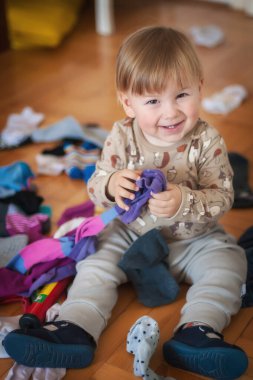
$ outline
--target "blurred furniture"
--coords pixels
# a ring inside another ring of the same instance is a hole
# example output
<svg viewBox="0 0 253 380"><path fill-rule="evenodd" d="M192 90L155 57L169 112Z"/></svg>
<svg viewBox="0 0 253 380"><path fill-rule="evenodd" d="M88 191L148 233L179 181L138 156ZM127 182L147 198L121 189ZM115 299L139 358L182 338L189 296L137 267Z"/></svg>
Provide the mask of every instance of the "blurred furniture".
<svg viewBox="0 0 253 380"><path fill-rule="evenodd" d="M96 31L98 34L105 35L109 35L113 33L115 29L114 14L114 10L113 8L114 4L114 0L95 0L95 17Z"/></svg>
<svg viewBox="0 0 253 380"><path fill-rule="evenodd" d="M0 1L0 52L8 49L9 48L9 44L8 31L6 19L6 5L4 0L2 1Z"/></svg>

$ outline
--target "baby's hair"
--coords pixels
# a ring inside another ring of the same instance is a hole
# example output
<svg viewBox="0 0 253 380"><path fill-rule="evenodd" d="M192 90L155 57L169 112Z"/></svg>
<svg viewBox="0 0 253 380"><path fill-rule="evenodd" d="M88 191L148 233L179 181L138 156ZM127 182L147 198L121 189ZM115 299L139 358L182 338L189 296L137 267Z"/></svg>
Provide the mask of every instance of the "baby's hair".
<svg viewBox="0 0 253 380"><path fill-rule="evenodd" d="M195 81L201 81L203 77L201 64L192 45L186 36L182 33L171 28L159 26L150 26L138 30L129 36L123 43L118 53L116 63L116 85L117 91L124 92L130 91L132 94L142 95L146 92L160 92L164 90L169 80L174 80L183 87L185 87Z"/></svg>

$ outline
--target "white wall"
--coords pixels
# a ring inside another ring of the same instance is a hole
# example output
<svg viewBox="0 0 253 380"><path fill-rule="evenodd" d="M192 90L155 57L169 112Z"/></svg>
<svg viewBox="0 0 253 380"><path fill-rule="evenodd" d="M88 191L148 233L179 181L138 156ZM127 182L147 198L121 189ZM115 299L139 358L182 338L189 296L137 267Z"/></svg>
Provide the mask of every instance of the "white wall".
<svg viewBox="0 0 253 380"><path fill-rule="evenodd" d="M238 10L243 10L248 14L253 16L253 0L204 0L214 2L227 4Z"/></svg>

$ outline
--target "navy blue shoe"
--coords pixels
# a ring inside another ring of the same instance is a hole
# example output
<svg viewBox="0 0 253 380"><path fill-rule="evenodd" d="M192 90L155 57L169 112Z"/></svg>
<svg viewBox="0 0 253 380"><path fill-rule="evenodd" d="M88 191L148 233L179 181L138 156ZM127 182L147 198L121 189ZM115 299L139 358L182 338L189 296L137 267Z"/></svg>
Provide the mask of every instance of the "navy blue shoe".
<svg viewBox="0 0 253 380"><path fill-rule="evenodd" d="M43 327L30 329L28 328L14 330L6 336L2 343L7 353L18 363L30 367L53 368L82 368L86 367L92 362L96 348L96 344L93 338L84 330L78 326L72 323L64 321L48 322Z"/></svg>
<svg viewBox="0 0 253 380"><path fill-rule="evenodd" d="M222 335L216 332L210 327L202 325L192 327L182 328L177 331L172 339L166 342L163 347L163 353L166 361L173 366L189 371L193 372L218 380L234 380L241 376L246 370L248 366L248 359L246 354L240 347L224 342Z"/></svg>

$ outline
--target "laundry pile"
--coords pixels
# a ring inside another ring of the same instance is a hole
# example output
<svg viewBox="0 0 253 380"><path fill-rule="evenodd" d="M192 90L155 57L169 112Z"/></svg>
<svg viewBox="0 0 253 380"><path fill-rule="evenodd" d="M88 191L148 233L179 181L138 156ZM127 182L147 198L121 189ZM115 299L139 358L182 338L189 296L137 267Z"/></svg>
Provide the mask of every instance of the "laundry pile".
<svg viewBox="0 0 253 380"><path fill-rule="evenodd" d="M52 175L56 176L64 172L72 179L83 179L85 183L86 183L95 170L95 165L101 154L101 148L89 141L81 142L66 140L52 149L46 149L35 156L38 169L38 174Z"/></svg>
<svg viewBox="0 0 253 380"><path fill-rule="evenodd" d="M36 187L33 183L34 174L27 163L20 161L9 165L0 167L0 234L1 238L12 237L12 239L8 239L8 242L1 240L0 246L8 250L7 247L12 245L16 246L18 240L20 245L25 244L28 242L32 242L42 238L43 234L49 233L50 227L50 216L51 212L50 208L42 204L44 200L41 196L37 194ZM0 254L0 263L3 257ZM21 240L20 235L24 236ZM18 239L16 235L19 235Z"/></svg>
<svg viewBox="0 0 253 380"><path fill-rule="evenodd" d="M89 123L84 125L80 124L74 117L68 116L60 120L55 123L42 128L38 128L45 118L43 113L37 113L30 107L25 107L20 114L12 114L8 116L5 128L0 134L0 150L13 149L26 144L45 142L52 142L56 141L58 145L50 149L45 149L35 157L38 168L38 174L52 175L54 176L64 172L72 179L82 179L86 183L95 170L95 165L100 156L103 145L108 133L97 125Z"/></svg>

